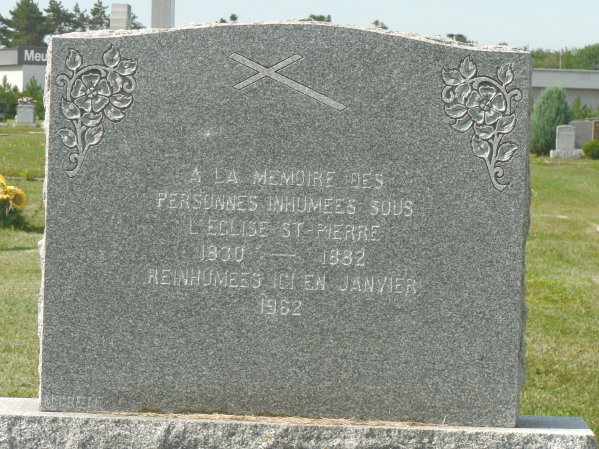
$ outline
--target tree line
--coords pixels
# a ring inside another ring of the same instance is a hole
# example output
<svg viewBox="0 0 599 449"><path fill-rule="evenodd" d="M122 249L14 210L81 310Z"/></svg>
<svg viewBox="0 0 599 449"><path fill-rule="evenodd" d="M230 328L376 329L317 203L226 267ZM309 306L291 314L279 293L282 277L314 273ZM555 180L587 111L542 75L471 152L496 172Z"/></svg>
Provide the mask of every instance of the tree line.
<svg viewBox="0 0 599 449"><path fill-rule="evenodd" d="M530 51L533 61L534 68L582 69L591 70L599 70L599 43L589 45L582 48L568 48L560 50L536 49L530 50L526 45L523 50ZM468 39L466 35L459 34L446 34L446 37L458 41L468 43L477 43ZM501 42L497 45L509 45L505 42Z"/></svg>
<svg viewBox="0 0 599 449"><path fill-rule="evenodd" d="M6 47L23 46L46 46L45 38L50 35L79 31L98 30L110 28L110 17L108 13L108 5L104 5L102 0L96 0L89 12L81 8L77 2L71 11L64 7L60 0L50 0L48 6L42 11L34 0L18 0L15 6L9 13L8 17L0 16L0 46ZM535 68L554 68L599 70L599 43L586 46L579 49L573 48L558 50L536 49L530 50ZM316 21L332 22L331 15L319 14L310 14L309 18ZM452 39L463 42L475 42L468 39L464 34L454 33L446 35ZM132 13L132 29L144 28L136 16ZM383 22L376 19L371 25L384 29L388 28ZM236 23L238 18L237 14L231 14L229 20ZM224 23L228 21L221 18L219 22ZM499 45L508 45L504 41Z"/></svg>
<svg viewBox="0 0 599 449"><path fill-rule="evenodd" d="M81 9L77 2L71 11L65 8L60 0L50 0L48 6L42 11L34 0L18 0L14 8L9 11L9 16L5 17L0 14L0 46L6 47L25 46L46 46L45 38L50 35L81 31L108 29L110 25L110 16L108 12L108 6L103 4L102 0L96 0L89 12L85 9ZM144 28L136 16L132 12L132 29Z"/></svg>
<svg viewBox="0 0 599 449"><path fill-rule="evenodd" d="M580 49L574 48L559 50L550 50L540 49L530 50L535 68L550 68L573 69L599 70L599 43L586 46Z"/></svg>

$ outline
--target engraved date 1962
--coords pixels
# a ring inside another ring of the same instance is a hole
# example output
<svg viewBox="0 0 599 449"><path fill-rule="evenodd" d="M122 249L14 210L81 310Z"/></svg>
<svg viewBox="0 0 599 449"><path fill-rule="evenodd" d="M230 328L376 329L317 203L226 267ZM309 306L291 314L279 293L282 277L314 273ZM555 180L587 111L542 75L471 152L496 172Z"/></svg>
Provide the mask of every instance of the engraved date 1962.
<svg viewBox="0 0 599 449"><path fill-rule="evenodd" d="M259 313L265 315L294 316L302 316L300 311L302 303L298 300L293 301L284 299L270 299L262 298L259 307Z"/></svg>

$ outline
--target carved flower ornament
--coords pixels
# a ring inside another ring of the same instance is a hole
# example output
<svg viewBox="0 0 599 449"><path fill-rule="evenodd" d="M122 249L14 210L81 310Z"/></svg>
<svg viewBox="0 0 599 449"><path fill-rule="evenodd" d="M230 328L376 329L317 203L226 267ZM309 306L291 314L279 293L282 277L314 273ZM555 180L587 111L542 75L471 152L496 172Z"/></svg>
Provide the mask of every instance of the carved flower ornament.
<svg viewBox="0 0 599 449"><path fill-rule="evenodd" d="M66 67L71 71L71 75L61 74L57 76L56 83L61 87L66 87L66 92L61 101L61 109L63 116L71 122L73 128L62 128L57 133L61 138L64 145L68 148L74 149L69 158L74 167L67 171L68 177L75 177L79 172L88 150L101 142L105 132L103 121L104 117L114 123L119 122L126 117L125 111L132 105L134 92L136 85L134 76L137 70L137 60L122 59L119 50L111 44L103 55L103 64L82 66L83 62L82 56L78 51L70 49L65 62Z"/></svg>
<svg viewBox="0 0 599 449"><path fill-rule="evenodd" d="M507 87L512 83L514 76L512 64L504 64L497 71L497 79L481 75L477 76L477 66L468 55L462 61L458 69L442 69L442 77L446 85L442 93L442 101L447 104L444 109L447 116L453 120L451 126L459 132L465 133L472 129L474 132L471 138L471 149L477 157L484 160L494 188L500 192L504 191L510 183L500 183L501 179L504 175L504 169L498 163L506 163L511 160L518 148L513 142L506 141L502 142L503 137L511 132L516 124L516 116L513 110L512 102L522 100L521 90Z"/></svg>

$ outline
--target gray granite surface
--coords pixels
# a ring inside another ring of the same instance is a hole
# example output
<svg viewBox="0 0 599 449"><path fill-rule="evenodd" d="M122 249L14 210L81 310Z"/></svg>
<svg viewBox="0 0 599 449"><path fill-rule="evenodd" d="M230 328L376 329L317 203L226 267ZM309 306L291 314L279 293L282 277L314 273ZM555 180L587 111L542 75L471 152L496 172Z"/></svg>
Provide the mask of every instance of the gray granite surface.
<svg viewBox="0 0 599 449"><path fill-rule="evenodd" d="M500 47L489 48L384 31L306 22L270 24L210 25L166 30L103 32L59 36L52 39L48 69L47 116L46 230L41 331L41 405L47 411L219 410L225 412L514 427L523 377L524 287L524 246L529 223L528 119L531 65L529 53Z"/></svg>
<svg viewBox="0 0 599 449"><path fill-rule="evenodd" d="M128 416L109 414L93 414L37 411L37 399L0 398L0 449L121 449L224 449L451 449L597 449L596 438L581 418L565 417L520 416L517 429L410 425L364 425L309 422L305 420L231 419L198 416L190 417L166 415L160 416Z"/></svg>
<svg viewBox="0 0 599 449"><path fill-rule="evenodd" d="M582 145L591 140L592 140L593 126L593 120L572 120L569 124L575 127L575 148L582 148Z"/></svg>

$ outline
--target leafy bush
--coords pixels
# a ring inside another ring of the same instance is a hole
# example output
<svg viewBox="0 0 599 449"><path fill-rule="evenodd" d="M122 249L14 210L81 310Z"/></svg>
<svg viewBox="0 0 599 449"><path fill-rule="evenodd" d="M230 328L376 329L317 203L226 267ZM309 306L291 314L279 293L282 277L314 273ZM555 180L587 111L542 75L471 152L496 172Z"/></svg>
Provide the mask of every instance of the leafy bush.
<svg viewBox="0 0 599 449"><path fill-rule="evenodd" d="M23 219L19 212L25 205L27 200L24 191L13 186L9 186L5 178L0 175L0 225L19 226L23 224Z"/></svg>
<svg viewBox="0 0 599 449"><path fill-rule="evenodd" d="M551 149L555 148L556 127L560 125L568 124L572 116L566 97L564 90L559 87L551 87L544 89L537 101L533 106L531 117L532 135L531 148L531 152L540 155L547 155Z"/></svg>
<svg viewBox="0 0 599 449"><path fill-rule="evenodd" d="M584 154L588 157L592 159L599 159L599 140L593 140L586 142L582 147Z"/></svg>

